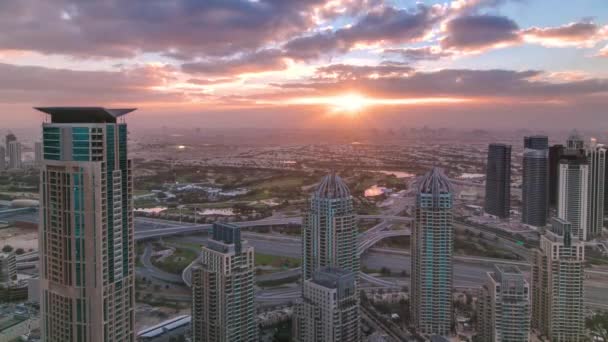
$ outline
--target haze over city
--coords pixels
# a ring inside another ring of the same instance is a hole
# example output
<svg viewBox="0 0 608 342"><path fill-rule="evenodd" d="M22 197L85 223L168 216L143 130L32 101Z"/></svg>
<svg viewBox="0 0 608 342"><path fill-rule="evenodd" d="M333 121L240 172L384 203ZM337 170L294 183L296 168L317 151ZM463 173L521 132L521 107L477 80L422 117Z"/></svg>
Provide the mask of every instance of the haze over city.
<svg viewBox="0 0 608 342"><path fill-rule="evenodd" d="M608 342L608 0L22 0L0 1L0 342Z"/></svg>
<svg viewBox="0 0 608 342"><path fill-rule="evenodd" d="M574 111L578 128L608 129L603 110L608 106L608 9L604 0L584 0L575 2L486 0L424 1L379 0L257 0L201 1L185 0L155 1L5 1L0 4L0 108L3 128L33 128L41 121L32 106L75 105L97 105L141 108L131 120L132 127L191 126L213 127L320 128L327 125L384 128L396 125L446 127L563 129L572 127L570 120Z"/></svg>

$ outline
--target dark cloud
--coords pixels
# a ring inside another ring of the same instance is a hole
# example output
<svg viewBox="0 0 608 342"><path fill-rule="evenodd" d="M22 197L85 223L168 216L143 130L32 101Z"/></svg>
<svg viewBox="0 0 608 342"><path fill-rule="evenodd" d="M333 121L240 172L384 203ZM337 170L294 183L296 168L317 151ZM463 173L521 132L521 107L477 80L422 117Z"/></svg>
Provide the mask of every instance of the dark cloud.
<svg viewBox="0 0 608 342"><path fill-rule="evenodd" d="M597 33L600 29L598 25L588 22L573 23L558 27L546 28L542 28L534 27L523 31L522 34L533 36L540 38L554 38L566 40L585 40Z"/></svg>
<svg viewBox="0 0 608 342"><path fill-rule="evenodd" d="M602 28L598 25L591 22L578 22L556 27L542 28L534 27L522 31L521 34L527 41L534 42L549 46L564 46L591 47L601 41L608 40L608 26Z"/></svg>
<svg viewBox="0 0 608 342"><path fill-rule="evenodd" d="M433 60L437 60L442 58L451 56L453 54L451 52L442 50L438 47L422 47L418 48L414 48L392 49L385 49L383 52L386 54L396 54L401 56L405 60L412 61Z"/></svg>
<svg viewBox="0 0 608 342"><path fill-rule="evenodd" d="M199 62L182 64L182 70L187 73L203 74L210 75L229 75L279 70L285 69L287 66L283 52L277 49L268 49L245 54L234 58L229 58L211 59Z"/></svg>
<svg viewBox="0 0 608 342"><path fill-rule="evenodd" d="M468 50L480 50L502 43L512 43L519 42L521 38L518 31L518 25L512 20L506 17L489 15L470 15L456 18L448 22L446 26L446 37L441 40L441 47L445 49Z"/></svg>
<svg viewBox="0 0 608 342"><path fill-rule="evenodd" d="M248 50L256 50L268 43L280 41L299 34L315 26L311 11L324 4L324 0L164 0L131 0L127 1L109 0L86 1L52 0L44 1L32 0L0 1L0 31L8 33L0 35L0 45L1 49L32 50L50 54L62 54L86 57L108 56L113 57L129 57L143 51L161 52L177 58L188 59L195 55L227 55ZM319 11L318 16L327 17L339 15L338 9ZM351 0L352 6L366 4L368 0Z"/></svg>
<svg viewBox="0 0 608 342"><path fill-rule="evenodd" d="M492 70L447 69L431 72L411 71L401 76L373 78L366 77L358 78L329 79L321 77L326 73L321 69L318 76L307 83L289 84L282 85L285 89L294 88L307 89L321 95L331 93L338 93L349 90L356 90L370 96L396 98L419 97L454 97L477 98L510 98L515 103L530 98L567 100L574 97L608 92L608 79L590 79L574 81L561 80L557 82L551 82L540 79L544 74L540 71L531 70L527 71ZM340 69L346 69L348 66L340 65ZM362 66L352 66L357 71Z"/></svg>
<svg viewBox="0 0 608 342"><path fill-rule="evenodd" d="M376 66L362 66L343 64L334 64L318 68L317 68L314 80L328 80L335 79L344 81L345 80L353 80L367 78L398 77L407 75L415 70L406 64L395 62L385 62Z"/></svg>
<svg viewBox="0 0 608 342"><path fill-rule="evenodd" d="M310 36L296 38L288 42L285 46L288 55L295 58L304 59L310 59L334 52L346 52L358 43L371 44L380 42L389 43L406 43L420 40L427 34L440 19L440 14L437 9L420 4L414 10L398 9L391 7L383 7L368 13L352 26L347 28L342 28L335 31L320 33Z"/></svg>
<svg viewBox="0 0 608 342"><path fill-rule="evenodd" d="M229 77L221 77L223 78L209 79L189 79L187 82L191 84L200 85L212 85L225 83L229 83L237 80L237 78Z"/></svg>
<svg viewBox="0 0 608 342"><path fill-rule="evenodd" d="M171 68L145 66L119 71L78 71L63 69L55 69L33 66L19 66L0 63L0 74L2 78L0 85L0 103L26 103L32 105L48 104L52 105L63 104L79 104L120 103L136 103L160 101L184 101L182 95L169 92L162 92L153 90L154 87L161 87L174 80Z"/></svg>

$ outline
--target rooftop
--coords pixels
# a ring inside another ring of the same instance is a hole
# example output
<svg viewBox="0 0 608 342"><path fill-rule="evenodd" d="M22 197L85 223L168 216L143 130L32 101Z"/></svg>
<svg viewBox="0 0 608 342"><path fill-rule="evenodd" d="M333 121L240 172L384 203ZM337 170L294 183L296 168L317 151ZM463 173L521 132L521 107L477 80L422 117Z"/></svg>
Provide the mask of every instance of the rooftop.
<svg viewBox="0 0 608 342"><path fill-rule="evenodd" d="M419 182L418 189L418 193L424 193L436 195L443 194L452 193L453 189L452 185L449 179L443 172L440 168L434 167L423 176Z"/></svg>
<svg viewBox="0 0 608 342"><path fill-rule="evenodd" d="M35 107L35 109L51 116L51 123L116 123L118 118L136 110L135 108L112 109L100 107Z"/></svg>
<svg viewBox="0 0 608 342"><path fill-rule="evenodd" d="M324 177L317 188L315 195L322 198L333 199L350 197L350 191L348 187L341 177L340 177L333 172L332 173Z"/></svg>

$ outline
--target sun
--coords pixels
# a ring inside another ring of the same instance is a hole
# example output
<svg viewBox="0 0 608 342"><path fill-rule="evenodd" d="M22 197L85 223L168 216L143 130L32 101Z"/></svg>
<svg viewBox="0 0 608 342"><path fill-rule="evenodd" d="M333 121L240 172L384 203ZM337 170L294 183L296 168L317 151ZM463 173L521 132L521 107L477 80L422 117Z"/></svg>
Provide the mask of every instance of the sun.
<svg viewBox="0 0 608 342"><path fill-rule="evenodd" d="M355 114L363 110L368 104L367 99L363 96L359 94L355 93L351 93L328 98L327 104L331 107L333 112L343 112L353 114Z"/></svg>

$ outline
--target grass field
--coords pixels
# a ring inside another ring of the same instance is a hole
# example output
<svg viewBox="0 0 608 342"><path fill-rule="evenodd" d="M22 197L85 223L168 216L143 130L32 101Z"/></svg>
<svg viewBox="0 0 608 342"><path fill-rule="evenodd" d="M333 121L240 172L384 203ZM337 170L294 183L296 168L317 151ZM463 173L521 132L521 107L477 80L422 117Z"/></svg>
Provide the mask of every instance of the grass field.
<svg viewBox="0 0 608 342"><path fill-rule="evenodd" d="M300 259L288 257L271 255L259 253L255 253L255 265L260 266L269 266L287 268L292 268L299 267L301 263Z"/></svg>
<svg viewBox="0 0 608 342"><path fill-rule="evenodd" d="M174 254L166 258L161 262L158 261L153 258L152 263L157 267L169 273L179 274L197 257L197 253L190 249L184 248L176 248Z"/></svg>

